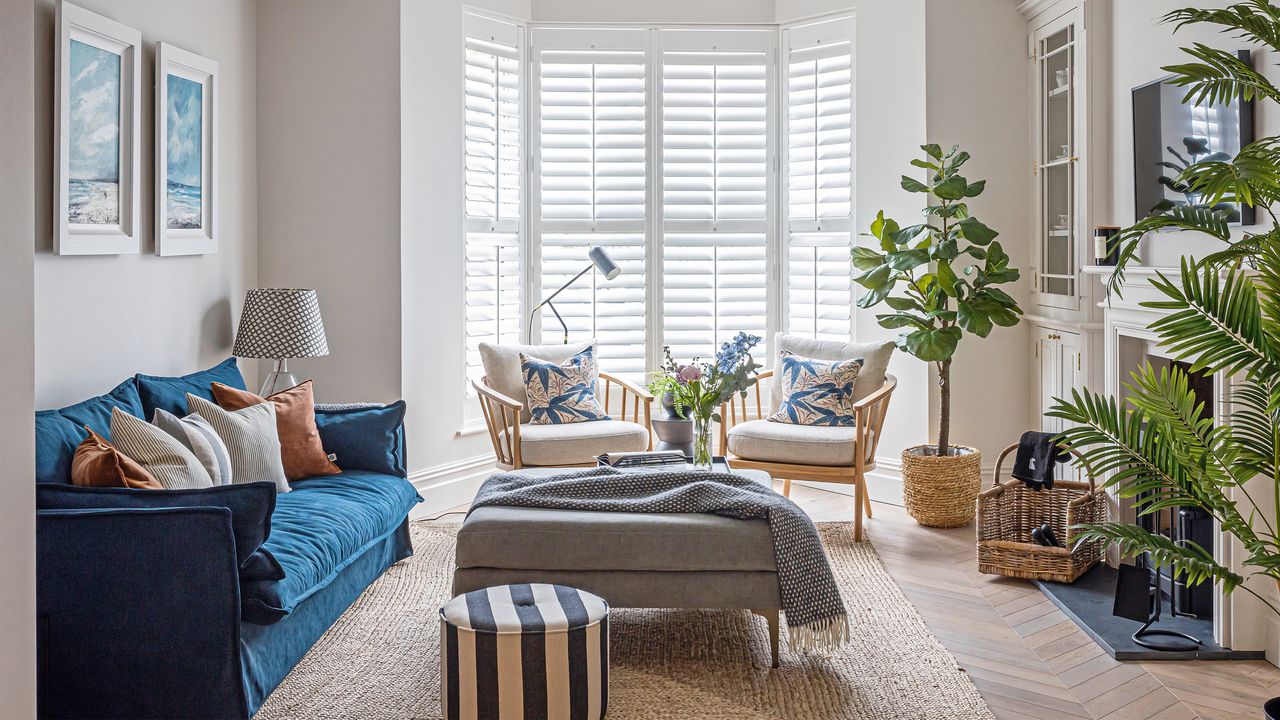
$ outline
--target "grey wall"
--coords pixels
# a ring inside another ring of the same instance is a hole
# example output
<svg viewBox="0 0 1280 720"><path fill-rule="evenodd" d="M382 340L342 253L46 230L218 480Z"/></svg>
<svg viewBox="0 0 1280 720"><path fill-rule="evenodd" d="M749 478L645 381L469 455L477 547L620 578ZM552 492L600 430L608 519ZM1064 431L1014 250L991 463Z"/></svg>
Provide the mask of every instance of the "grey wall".
<svg viewBox="0 0 1280 720"><path fill-rule="evenodd" d="M141 194L142 240L140 254L90 257L53 256L52 251L52 165L55 151L53 122L54 3L50 0L36 0L36 157L35 300L36 356L35 394L38 407L58 406L106 391L135 371L176 375L212 365L230 355L233 325L246 288L253 285L258 260L255 104L255 0L76 0L80 5L142 31ZM220 151L219 253L201 256L159 258L153 254L153 94L155 42L164 41L218 61L221 74Z"/></svg>
<svg viewBox="0 0 1280 720"><path fill-rule="evenodd" d="M738 22L774 22L776 9L774 0L648 0L644 2L585 0L532 0L532 20L539 21L611 22L706 22L715 23Z"/></svg>
<svg viewBox="0 0 1280 720"><path fill-rule="evenodd" d="M400 225L399 0L262 0L258 7L258 98L259 286L316 288L332 354L327 357L293 363L298 378L315 377L318 401L387 401L400 398ZM435 219L423 216L424 228Z"/></svg>
<svg viewBox="0 0 1280 720"><path fill-rule="evenodd" d="M35 577L33 391L33 247L35 197L32 183L36 161L32 143L36 128L30 99L34 91L33 67L35 27L34 6L29 2L0 3L0 219L0 348L0 549L0 684L0 718L35 717Z"/></svg>

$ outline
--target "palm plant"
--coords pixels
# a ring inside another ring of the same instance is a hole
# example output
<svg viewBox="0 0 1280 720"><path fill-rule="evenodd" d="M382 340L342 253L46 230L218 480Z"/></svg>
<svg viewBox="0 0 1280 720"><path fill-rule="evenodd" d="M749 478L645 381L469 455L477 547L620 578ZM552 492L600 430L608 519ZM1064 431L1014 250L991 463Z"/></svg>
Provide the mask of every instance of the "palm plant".
<svg viewBox="0 0 1280 720"><path fill-rule="evenodd" d="M1234 159L1210 156L1187 165L1175 181L1200 197L1196 206L1170 204L1118 235L1122 251L1109 290L1119 296L1126 266L1134 260L1140 239L1151 231L1170 229L1201 232L1225 244L1202 259L1184 258L1178 279L1159 274L1151 282L1164 299L1141 303L1168 313L1150 326L1173 356L1190 364L1156 371L1148 364L1133 373L1126 400L1075 390L1071 400L1059 400L1049 414L1071 424L1061 440L1078 449L1096 472L1107 474L1119 497L1131 500L1140 516L1180 506L1195 506L1205 511L1242 544L1248 555L1238 570L1221 564L1207 549L1190 542L1174 542L1130 524L1110 523L1082 526L1080 539L1113 541L1126 558L1146 553L1192 584L1215 581L1228 593L1238 588L1258 595L1244 584L1248 577L1261 575L1280 582L1280 354L1280 232L1272 206L1280 199L1280 137L1267 137L1245 146ZM1280 103L1280 90L1234 54L1198 43L1184 50L1191 60L1164 68L1186 92L1183 103L1223 103L1256 98ZM1163 20L1179 29L1190 24L1215 24L1233 38L1280 52L1280 8L1265 0L1248 0L1220 9L1189 8L1170 12ZM1233 380L1231 413L1223 425L1206 416L1189 381L1190 373L1220 373ZM1232 211L1221 203L1240 203L1259 206L1273 219L1271 228L1232 239L1228 224ZM1271 483L1275 501L1257 504L1248 489L1255 483Z"/></svg>

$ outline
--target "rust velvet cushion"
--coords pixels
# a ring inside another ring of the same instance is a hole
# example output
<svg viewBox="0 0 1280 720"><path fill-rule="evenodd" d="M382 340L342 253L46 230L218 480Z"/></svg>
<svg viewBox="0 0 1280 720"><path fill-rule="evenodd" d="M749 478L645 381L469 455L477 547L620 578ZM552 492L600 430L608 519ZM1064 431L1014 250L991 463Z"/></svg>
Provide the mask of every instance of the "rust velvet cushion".
<svg viewBox="0 0 1280 720"><path fill-rule="evenodd" d="M265 399L249 391L235 388L216 382L210 386L217 405L229 410L234 411L269 401L273 403L276 409L277 429L285 475L289 481L308 477L339 474L342 470L329 459L323 447L315 419L313 381L307 380L293 387L274 394Z"/></svg>
<svg viewBox="0 0 1280 720"><path fill-rule="evenodd" d="M162 489L161 485L144 467L121 452L86 425L88 436L76 449L71 466L71 480L74 485L88 487L118 487L140 489Z"/></svg>

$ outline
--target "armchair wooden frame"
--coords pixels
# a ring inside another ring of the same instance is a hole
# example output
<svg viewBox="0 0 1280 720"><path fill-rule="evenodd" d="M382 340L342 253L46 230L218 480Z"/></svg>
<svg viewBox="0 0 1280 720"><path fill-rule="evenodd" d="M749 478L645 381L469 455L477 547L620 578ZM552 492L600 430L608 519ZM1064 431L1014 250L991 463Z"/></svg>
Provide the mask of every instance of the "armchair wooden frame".
<svg viewBox="0 0 1280 720"><path fill-rule="evenodd" d="M733 467L764 470L775 478L784 480L783 495L789 496L792 480L807 480L855 485L855 540L861 542L864 510L867 517L872 517L872 508L866 485L865 473L876 468L876 451L891 397L897 383L894 375L887 375L881 387L854 405L857 452L852 466L824 466L758 461L736 457L728 451L728 431L739 422L763 419L765 406L762 401L761 382L754 384L754 418L750 412L749 397L737 396L721 406L721 419L719 438L719 447ZM757 375L758 380L770 379L775 374L772 370Z"/></svg>
<svg viewBox="0 0 1280 720"><path fill-rule="evenodd" d="M487 377L478 382L470 381L479 400L489 436L494 450L497 467L502 470L512 470L524 467L521 457L521 415L524 410L524 405L489 386ZM610 374L601 372L599 378L603 393L603 405L605 412L617 420L634 422L643 426L648 434L648 450L653 448L653 436L651 418L651 408L654 397L641 387ZM617 414L611 412L611 399L617 396L621 405ZM569 467L595 466L595 462L585 462L564 466ZM619 390L614 392L615 384Z"/></svg>

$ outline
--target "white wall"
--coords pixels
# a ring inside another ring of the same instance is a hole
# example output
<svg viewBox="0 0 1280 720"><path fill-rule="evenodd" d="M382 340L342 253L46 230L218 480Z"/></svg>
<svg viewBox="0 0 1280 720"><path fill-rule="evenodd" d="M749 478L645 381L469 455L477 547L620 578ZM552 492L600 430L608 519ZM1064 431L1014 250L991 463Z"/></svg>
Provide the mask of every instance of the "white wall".
<svg viewBox="0 0 1280 720"><path fill-rule="evenodd" d="M986 192L968 203L973 214L1001 234L998 239L1023 277L1016 285L1004 286L1029 312L1030 264L1030 148L1027 142L1030 110L1027 89L1027 24L1010 0L927 0L927 138L947 149L958 143L973 156L961 172L972 180L987 179ZM968 334L961 342L952 367L952 442L974 446L983 452L983 468L993 467L997 453L1033 426L1026 394L1032 391L1029 329L1025 323L1011 328L995 328L986 340ZM936 382L930 382L930 437L935 440L938 394Z"/></svg>
<svg viewBox="0 0 1280 720"><path fill-rule="evenodd" d="M181 374L214 364L230 355L233 319L237 318L243 295L257 275L258 239L255 116L255 0L77 0L80 5L142 31L141 253L132 255L87 257L52 255L53 72L54 5L52 0L36 0L36 136L35 389L37 407L55 407L103 392L134 373ZM219 253L201 256L161 258L153 255L153 94L155 42L164 41L219 61L221 92Z"/></svg>
<svg viewBox="0 0 1280 720"><path fill-rule="evenodd" d="M774 0L647 0L643 2L629 2L621 0L532 0L531 18L536 21L565 22L634 22L673 23L688 22L729 23L774 22L776 9Z"/></svg>
<svg viewBox="0 0 1280 720"><path fill-rule="evenodd" d="M30 99L34 92L35 22L34 5L29 2L0 3L0 219L0 384L0 549L0 681L0 718L29 718L35 716L35 570L33 390L33 238L35 231L35 195L32 183L36 162L32 142L36 129Z"/></svg>

